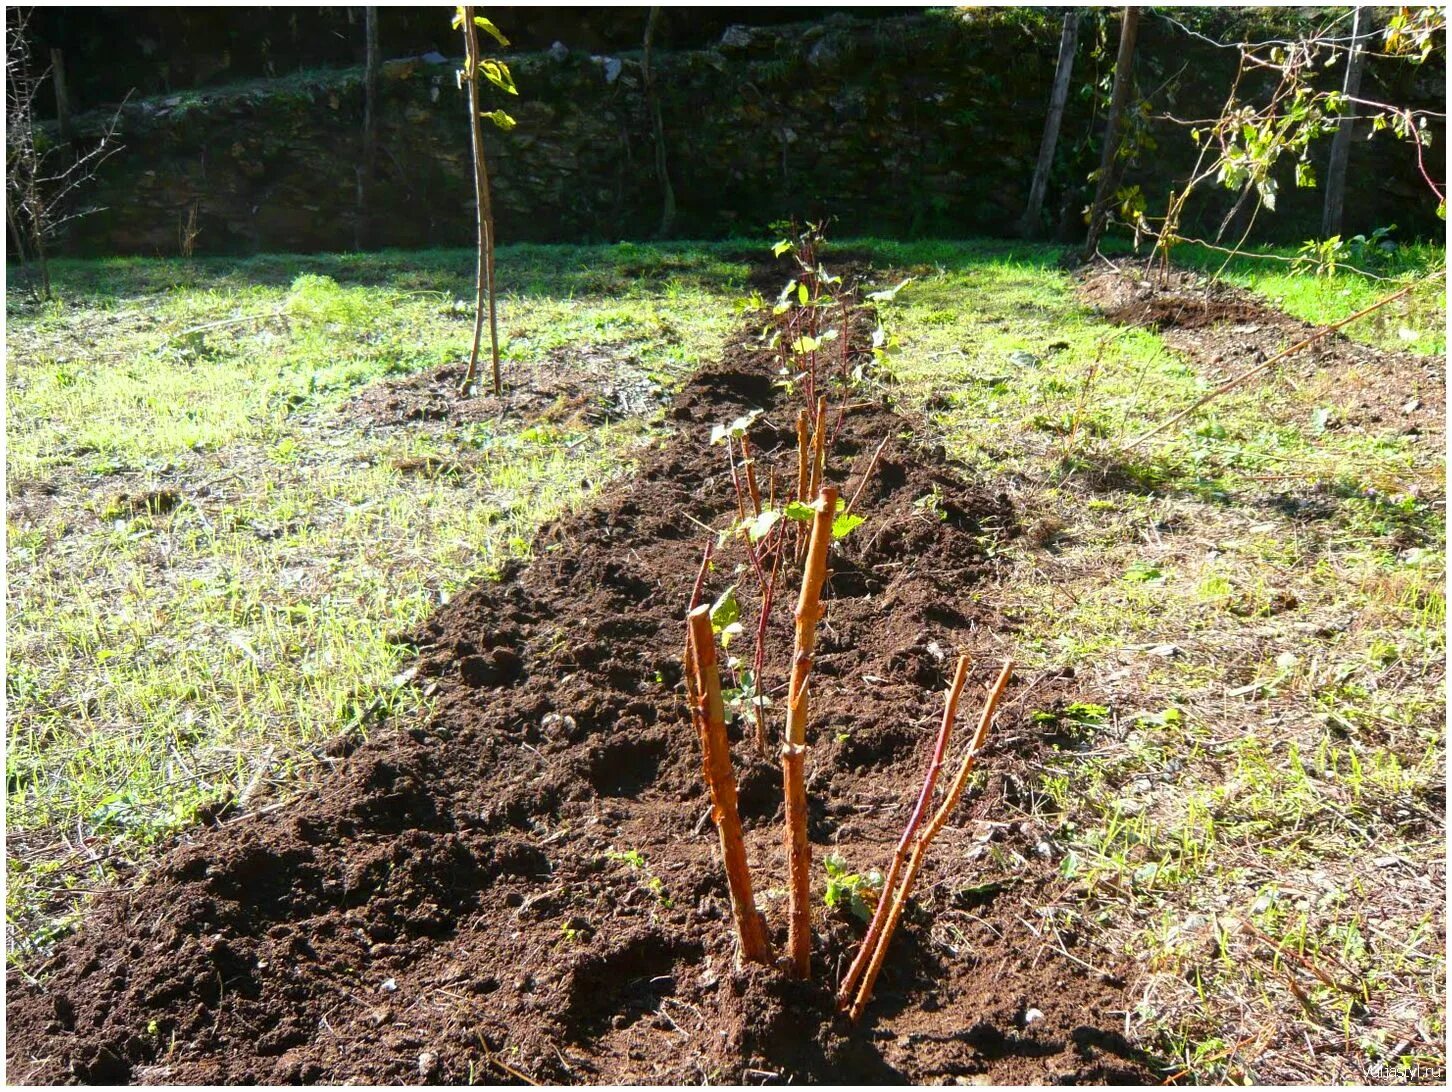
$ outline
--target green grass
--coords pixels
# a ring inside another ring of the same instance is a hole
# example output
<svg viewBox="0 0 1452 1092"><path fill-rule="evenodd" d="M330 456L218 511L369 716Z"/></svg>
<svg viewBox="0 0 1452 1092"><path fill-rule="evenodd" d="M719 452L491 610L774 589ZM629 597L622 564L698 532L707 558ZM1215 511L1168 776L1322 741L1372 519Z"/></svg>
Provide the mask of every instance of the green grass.
<svg viewBox="0 0 1452 1092"><path fill-rule="evenodd" d="M1021 813L1056 847L1068 894L1046 912L1061 930L1092 938L1145 972L1130 1027L1171 1061L1176 1079L1235 1083L1431 1080L1445 1067L1442 928L1445 503L1441 435L1404 435L1398 419L1332 428L1352 392L1399 378L1341 366L1308 379L1293 371L1228 395L1151 444L1129 452L1126 441L1206 389L1199 371L1150 332L1111 329L1073 300L1071 280L1043 249L887 248L921 277L883 311L902 347L892 366L903 400L927 414L952 454L1012 496L1027 533L1006 548L1012 571L980 596L1013 622L1012 644L1029 678L1042 669L1073 669L1084 711L1072 725L1080 744L1057 751ZM1285 276L1255 282L1318 323L1346 317L1386 285ZM1440 295L1418 338L1393 337L1403 347L1441 345ZM1385 344L1382 334L1354 325L1347 333Z"/></svg>
<svg viewBox="0 0 1452 1092"><path fill-rule="evenodd" d="M7 300L8 804L11 954L52 935L83 893L224 798L247 803L306 776L324 739L422 715L427 700L398 677L409 657L402 640L459 587L490 576L508 556L527 554L534 529L623 467L657 427L654 419L569 418L544 425L515 415L458 428L426 423L371 428L337 410L366 385L465 357L470 337L471 255L455 251L244 260L56 262L60 301L39 307ZM607 248L507 248L499 254L506 377L554 374L600 405L607 380L672 388L714 352L733 324L746 266L712 250L626 246Z"/></svg>
<svg viewBox="0 0 1452 1092"><path fill-rule="evenodd" d="M1187 1080L1293 1082L1425 1079L1444 1065L1442 830L1445 522L1441 440L1353 416L1356 393L1397 384L1399 373L1344 367L1307 376L1291 368L1229 395L1139 450L1125 442L1205 391L1209 378L1152 332L1111 327L1078 302L1056 248L1009 243L841 242L914 279L880 315L898 344L890 363L895 395L984 486L1011 495L1024 533L999 545L1002 577L964 592L1003 614L1024 673L1072 668L1079 704L1055 714L1063 738L1013 817L1041 831L1064 878L1064 896L1043 915L1138 968L1130 1031ZM429 702L407 679L404 637L446 598L528 550L533 529L624 467L659 426L649 414L367 427L338 410L367 385L461 358L469 340L470 255L449 251L227 260L57 262L61 304L7 303L8 799L11 955L22 960L66 925L83 895L227 797L247 811L313 775L321 743L337 734L417 722ZM557 375L600 405L601 375L671 389L720 346L746 288L742 244L507 248L500 256L506 377ZM1321 281L1245 261L1225 273L1313 322L1344 318L1388 286L1349 274ZM1394 347L1441 351L1442 304L1421 298L1391 324L1357 323L1347 336ZM1398 273L1440 265L1440 250L1398 256Z"/></svg>

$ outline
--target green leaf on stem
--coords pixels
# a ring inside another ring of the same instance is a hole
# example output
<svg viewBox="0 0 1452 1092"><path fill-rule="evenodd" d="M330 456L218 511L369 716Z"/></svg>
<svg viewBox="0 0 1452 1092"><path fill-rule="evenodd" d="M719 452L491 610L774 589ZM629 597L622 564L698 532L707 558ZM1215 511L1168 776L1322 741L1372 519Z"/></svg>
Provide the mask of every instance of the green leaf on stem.
<svg viewBox="0 0 1452 1092"><path fill-rule="evenodd" d="M733 584L725 590L712 606L710 610L710 617L713 629L718 633L722 633L730 626L739 620L741 613L740 606L735 595L736 585Z"/></svg>
<svg viewBox="0 0 1452 1092"><path fill-rule="evenodd" d="M500 46L505 47L509 46L509 41L490 20L482 16L476 15L474 19L475 24L493 37L498 42Z"/></svg>
<svg viewBox="0 0 1452 1092"><path fill-rule="evenodd" d="M749 539L753 544L758 542L765 537L782 517L782 512L766 508L750 522L747 530Z"/></svg>
<svg viewBox="0 0 1452 1092"><path fill-rule="evenodd" d="M508 66L504 62L493 60L485 60L480 62L480 72L493 84L508 94L517 95L517 89Z"/></svg>

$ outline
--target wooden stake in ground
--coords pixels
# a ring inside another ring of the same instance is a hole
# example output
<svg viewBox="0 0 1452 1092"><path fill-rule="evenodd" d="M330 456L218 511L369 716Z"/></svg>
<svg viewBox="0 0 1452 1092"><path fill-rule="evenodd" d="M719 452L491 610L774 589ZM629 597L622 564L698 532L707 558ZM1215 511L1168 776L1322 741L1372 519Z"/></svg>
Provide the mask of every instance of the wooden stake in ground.
<svg viewBox="0 0 1452 1092"><path fill-rule="evenodd" d="M1063 114L1067 99L1077 41L1080 13L1078 9L1070 8L1064 16L1057 65L1046 119L1028 200L1020 221L1020 233L1029 239L1039 234L1041 209L1053 161Z"/></svg>
<svg viewBox="0 0 1452 1092"><path fill-rule="evenodd" d="M769 965L771 954L763 920L756 908L738 812L736 783L730 757L709 606L695 608L688 617L688 657L685 674L692 716L702 743L704 772L713 803L713 818L717 824L741 959Z"/></svg>
<svg viewBox="0 0 1452 1092"><path fill-rule="evenodd" d="M1341 116L1337 121L1327 167L1321 238L1325 239L1342 233L1346 174L1355 123L1354 117ZM1359 6L1353 9L1352 40L1348 53L1342 91L1347 103L1354 106L1348 112L1354 114L1367 53L1366 41L1374 32L1372 9Z"/></svg>
<svg viewBox="0 0 1452 1092"><path fill-rule="evenodd" d="M826 563L838 493L833 486L824 486L817 499L795 620L795 640L788 696L786 735L782 750L783 779L786 815L785 839L789 870L789 955L792 972L802 980L810 977L811 929L810 879L811 855L808 840L804 772L809 683L818 622L821 614L820 597L826 576Z"/></svg>
<svg viewBox="0 0 1452 1092"><path fill-rule="evenodd" d="M875 946L868 958L859 988L849 1007L849 1016L853 1023L858 1021L869 1000L893 933L902 914L917 874L932 842L946 824L963 793L977 757L984 744L998 704L1012 671L1012 659L1005 661L999 676L987 698L973 739L948 790L942 803L927 826L917 838L907 862L902 880L894 894L885 888L881 897L885 900L891 897L892 902Z"/></svg>
<svg viewBox="0 0 1452 1092"><path fill-rule="evenodd" d="M850 1007L859 981L878 945L878 941L890 912L891 896L918 830L930 804L951 735L961 693L966 683L971 657L966 654L961 654L947 696L946 705L930 762L917 803L905 827L884 880L875 911L856 957L839 987L837 998L838 1008L844 1011Z"/></svg>

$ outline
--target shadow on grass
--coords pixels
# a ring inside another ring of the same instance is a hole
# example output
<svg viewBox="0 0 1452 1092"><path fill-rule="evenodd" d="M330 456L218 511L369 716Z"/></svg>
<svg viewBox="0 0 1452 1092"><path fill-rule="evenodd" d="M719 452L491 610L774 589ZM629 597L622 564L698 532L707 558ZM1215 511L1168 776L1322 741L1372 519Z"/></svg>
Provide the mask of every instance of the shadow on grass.
<svg viewBox="0 0 1452 1092"><path fill-rule="evenodd" d="M1162 456L1138 458L1122 452L1096 451L1067 456L1060 461L1061 482L1076 478L1097 494L1124 493L1150 497L1181 497L1219 504L1230 504L1234 500L1220 477L1196 472L1191 468Z"/></svg>
<svg viewBox="0 0 1452 1092"><path fill-rule="evenodd" d="M472 302L475 254L470 248L319 254L264 254L245 257L57 259L51 267L60 298L124 298L186 288L288 287L301 274L327 275L342 285L386 288L401 292L437 292ZM626 296L660 293L663 282L748 291L753 269L773 262L768 240L753 238L714 242L624 243L609 245L563 245L517 244L496 250L498 291L523 297ZM955 271L1008 264L1041 270L1059 263L1060 248L999 240L901 242L850 238L828 248L825 263L851 261L885 270L943 269ZM783 266L782 283L791 273Z"/></svg>

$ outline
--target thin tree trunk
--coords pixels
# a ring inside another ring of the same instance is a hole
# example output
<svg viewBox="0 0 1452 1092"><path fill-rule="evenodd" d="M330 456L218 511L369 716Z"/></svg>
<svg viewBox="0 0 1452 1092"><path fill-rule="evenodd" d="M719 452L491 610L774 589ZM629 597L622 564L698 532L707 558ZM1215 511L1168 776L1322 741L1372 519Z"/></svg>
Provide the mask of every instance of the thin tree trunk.
<svg viewBox="0 0 1452 1092"><path fill-rule="evenodd" d="M460 394L466 394L476 379L486 300L491 342L492 382L493 393L498 396L501 392L494 272L492 207L483 146L479 89L480 56L473 7L464 7L464 18L468 95L476 200L477 244L476 279L476 313L473 339L468 367Z"/></svg>
<svg viewBox="0 0 1452 1092"><path fill-rule="evenodd" d="M1321 235L1322 239L1341 234L1344 214L1345 181L1355 123L1350 117L1341 117L1333 138L1327 173L1325 198ZM1367 8L1356 7L1353 25L1353 40L1347 63L1342 92L1349 100L1358 97L1366 53L1360 37L1371 30L1371 13ZM1350 115L1356 112L1355 103L1348 102L1345 108Z"/></svg>
<svg viewBox="0 0 1452 1092"><path fill-rule="evenodd" d="M59 132L62 140L68 142L74 139L71 107L65 77L62 51L58 48L50 49L52 76L56 101Z"/></svg>
<svg viewBox="0 0 1452 1092"><path fill-rule="evenodd" d="M1115 74L1095 195L1091 208L1088 232L1083 253L1086 260L1094 255L1105 228L1109 203L1116 188L1119 174L1118 154L1122 139L1122 119L1133 83L1132 75L1133 59L1139 19L1139 8L1127 7L1123 10L1120 40L1115 67Z"/></svg>
<svg viewBox="0 0 1452 1092"><path fill-rule="evenodd" d="M676 201L666 164L666 150L660 102L655 83L652 62L654 37L662 9L657 6L650 9L644 37L642 65L647 107L651 114L653 129L656 174L662 188L662 211L657 233L657 237L665 237L669 235L676 213Z"/></svg>
<svg viewBox="0 0 1452 1092"><path fill-rule="evenodd" d="M362 149L357 177L357 221L355 227L355 249L362 250L374 243L372 200L378 140L378 103L381 61L379 48L377 7L369 6L365 8L365 106Z"/></svg>
<svg viewBox="0 0 1452 1092"><path fill-rule="evenodd" d="M1067 99L1077 41L1080 12L1076 7L1065 13L1056 70L1049 107L1028 200L1020 224L1020 233L1026 237L1039 235L1041 212L1049 174L1052 166L1063 115Z"/></svg>
<svg viewBox="0 0 1452 1092"><path fill-rule="evenodd" d="M12 243L28 280L30 275L30 260L22 230L15 216L12 202L7 199L5 211L7 223L12 239Z"/></svg>
<svg viewBox="0 0 1452 1092"><path fill-rule="evenodd" d="M40 300L49 301L52 297L51 281L45 242L47 220L45 203L39 192L35 175L38 168L36 162L30 163L27 187L29 191L24 207L29 217L29 227L31 251L36 263L40 281Z"/></svg>

